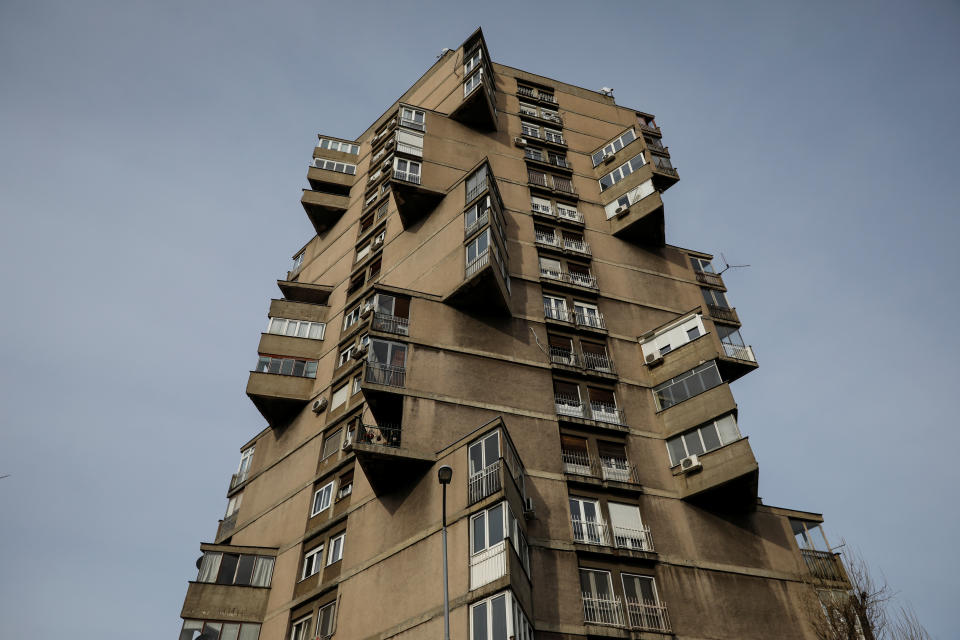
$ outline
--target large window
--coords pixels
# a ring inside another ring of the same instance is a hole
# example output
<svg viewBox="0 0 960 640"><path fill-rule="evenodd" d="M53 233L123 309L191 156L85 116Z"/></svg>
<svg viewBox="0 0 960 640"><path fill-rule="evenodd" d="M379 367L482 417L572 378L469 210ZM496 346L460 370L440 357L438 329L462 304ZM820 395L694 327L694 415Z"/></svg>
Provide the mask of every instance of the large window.
<svg viewBox="0 0 960 640"><path fill-rule="evenodd" d="M316 378L317 365L317 361L309 361L305 360L261 355L258 360L256 371L258 372L312 378Z"/></svg>
<svg viewBox="0 0 960 640"><path fill-rule="evenodd" d="M591 499L572 497L569 500L574 539L577 542L599 545L609 545L608 533L601 517L599 502Z"/></svg>
<svg viewBox="0 0 960 640"><path fill-rule="evenodd" d="M293 623L291 630L290 640L308 640L310 632L310 625L312 617L309 615Z"/></svg>
<svg viewBox="0 0 960 640"><path fill-rule="evenodd" d="M236 476L235 485L244 482L248 476L252 460L253 455L255 451L255 447L250 447L242 452L240 462Z"/></svg>
<svg viewBox="0 0 960 640"><path fill-rule="evenodd" d="M481 256L488 251L490 242L490 229L487 228L469 243L466 248L466 264L470 265Z"/></svg>
<svg viewBox="0 0 960 640"><path fill-rule="evenodd" d="M636 171L646 163L642 152L635 156L612 171L604 176L599 180L601 191L606 190L627 176Z"/></svg>
<svg viewBox="0 0 960 640"><path fill-rule="evenodd" d="M330 539L329 544L330 549L327 560L327 566L331 565L342 560L343 554L343 549L345 538L345 533L342 533Z"/></svg>
<svg viewBox="0 0 960 640"><path fill-rule="evenodd" d="M362 311L361 307L359 305L350 311L345 313L344 318L344 331L350 327L358 322Z"/></svg>
<svg viewBox="0 0 960 640"><path fill-rule="evenodd" d="M269 587L271 580L274 563L274 558L270 556L264 556L207 551L203 555L198 575L197 582L244 586Z"/></svg>
<svg viewBox="0 0 960 640"><path fill-rule="evenodd" d="M330 507L334 483L330 482L319 489L314 494L311 512L311 517L315 516Z"/></svg>
<svg viewBox="0 0 960 640"><path fill-rule="evenodd" d="M238 623L207 621L191 619L185 619L179 636L180 640L208 639L225 640L258 640L261 625L257 623Z"/></svg>
<svg viewBox="0 0 960 640"><path fill-rule="evenodd" d="M482 166L468 176L465 182L465 202L468 203L478 196L487 186L488 173L486 164Z"/></svg>
<svg viewBox="0 0 960 640"><path fill-rule="evenodd" d="M604 206L607 220L614 217L618 214L618 209L626 208L654 193L655 189L652 180L647 180L627 192L614 201Z"/></svg>
<svg viewBox="0 0 960 640"><path fill-rule="evenodd" d="M316 636L322 640L333 634L335 626L336 606L335 601L321 607L318 612L318 618L316 630Z"/></svg>
<svg viewBox="0 0 960 640"><path fill-rule="evenodd" d="M395 166L394 177L406 181L420 184L421 163L400 158L395 158Z"/></svg>
<svg viewBox="0 0 960 640"><path fill-rule="evenodd" d="M470 640L533 640L533 630L512 592L506 591L472 605L470 609Z"/></svg>
<svg viewBox="0 0 960 640"><path fill-rule="evenodd" d="M281 318L270 318L269 320L267 332L271 334L323 340L325 331L325 323Z"/></svg>
<svg viewBox="0 0 960 640"><path fill-rule="evenodd" d="M603 147L592 154L593 167L595 167L602 163L607 156L612 155L637 138L633 128L626 131L618 137Z"/></svg>
<svg viewBox="0 0 960 640"><path fill-rule="evenodd" d="M725 295L722 291L715 289L701 287L701 291L704 299L707 305L725 309L729 309L730 307Z"/></svg>
<svg viewBox="0 0 960 640"><path fill-rule="evenodd" d="M708 390L718 386L723 382L721 378L715 361L710 361L671 379L657 386L653 390L659 410L664 410Z"/></svg>
<svg viewBox="0 0 960 640"><path fill-rule="evenodd" d="M667 440L667 446L671 461L671 466L679 465L682 459L692 455L699 455L717 449L740 439L741 437L735 418L732 414L724 416L686 432L672 437Z"/></svg>
<svg viewBox="0 0 960 640"><path fill-rule="evenodd" d="M401 114L400 125L420 131L425 131L425 112L407 107L401 107Z"/></svg>
<svg viewBox="0 0 960 640"><path fill-rule="evenodd" d="M313 165L316 168L334 171L352 175L356 175L356 165L346 163L320 158L314 158Z"/></svg>
<svg viewBox="0 0 960 640"><path fill-rule="evenodd" d="M320 138L318 146L324 149L328 149L334 151L338 151L355 155L359 155L359 146L355 144L334 140L324 138Z"/></svg>
<svg viewBox="0 0 960 640"><path fill-rule="evenodd" d="M322 569L323 545L321 544L305 553L301 575L301 580L305 579L318 573Z"/></svg>

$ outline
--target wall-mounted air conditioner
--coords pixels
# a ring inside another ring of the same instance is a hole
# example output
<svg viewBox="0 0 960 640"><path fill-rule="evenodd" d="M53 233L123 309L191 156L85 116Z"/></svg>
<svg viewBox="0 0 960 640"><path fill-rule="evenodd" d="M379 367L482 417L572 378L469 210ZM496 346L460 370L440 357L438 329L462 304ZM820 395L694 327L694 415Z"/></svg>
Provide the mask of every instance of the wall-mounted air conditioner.
<svg viewBox="0 0 960 640"><path fill-rule="evenodd" d="M527 144L526 140L522 137L516 137L515 136L514 141L515 146L520 147L525 147Z"/></svg>
<svg viewBox="0 0 960 640"><path fill-rule="evenodd" d="M680 465L680 470L682 474L687 474L702 470L702 464L699 460L697 455L691 455L681 460Z"/></svg>
<svg viewBox="0 0 960 640"><path fill-rule="evenodd" d="M326 397L321 397L314 401L312 405L312 409L314 413L319 414L323 412L326 408L328 404L328 401Z"/></svg>

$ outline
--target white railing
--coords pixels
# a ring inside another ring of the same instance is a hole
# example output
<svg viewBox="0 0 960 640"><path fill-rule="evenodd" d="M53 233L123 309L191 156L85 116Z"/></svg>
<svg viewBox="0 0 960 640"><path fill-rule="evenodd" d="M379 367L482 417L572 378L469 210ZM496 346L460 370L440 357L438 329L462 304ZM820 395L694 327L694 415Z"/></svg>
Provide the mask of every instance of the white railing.
<svg viewBox="0 0 960 640"><path fill-rule="evenodd" d="M573 531L573 537L574 541L580 543L607 546L612 546L611 541L609 527L604 521L596 521L572 519Z"/></svg>
<svg viewBox="0 0 960 640"><path fill-rule="evenodd" d="M591 252L590 245L586 242L582 240L568 238L564 238L563 243L565 249L583 254L590 254Z"/></svg>
<svg viewBox="0 0 960 640"><path fill-rule="evenodd" d="M731 344L731 343L722 342L724 353L729 357L745 361L756 362L751 346Z"/></svg>
<svg viewBox="0 0 960 640"><path fill-rule="evenodd" d="M468 237L480 228L488 223L489 219L489 209L486 209L472 224L465 228L464 238Z"/></svg>
<svg viewBox="0 0 960 640"><path fill-rule="evenodd" d="M596 289L597 287L597 281L595 276L591 274L575 272L568 272L567 276L570 283L576 285Z"/></svg>
<svg viewBox="0 0 960 640"><path fill-rule="evenodd" d="M489 264L490 253L489 249L478 256L470 263L465 267L465 279L469 278L485 267Z"/></svg>
<svg viewBox="0 0 960 640"><path fill-rule="evenodd" d="M560 247L560 239L558 235L554 234L549 234L538 231L535 231L535 241L541 244L544 244L549 246Z"/></svg>
<svg viewBox="0 0 960 640"><path fill-rule="evenodd" d="M619 425L623 425L624 421L622 411L612 404L596 401L590 401L590 411L592 419L601 422Z"/></svg>
<svg viewBox="0 0 960 640"><path fill-rule="evenodd" d="M549 346L549 353L551 362L563 365L578 367L577 353L570 349L566 349L559 347Z"/></svg>
<svg viewBox="0 0 960 640"><path fill-rule="evenodd" d="M473 504L501 490L502 486L500 471L502 466L501 460L499 459L476 473L470 476L468 480L468 498L469 504Z"/></svg>
<svg viewBox="0 0 960 640"><path fill-rule="evenodd" d="M560 309L544 304L544 312L545 318L567 322L574 322L574 315L570 312L564 309Z"/></svg>
<svg viewBox="0 0 960 640"><path fill-rule="evenodd" d="M421 179L419 174L412 173L395 169L394 172L394 177L398 179L416 184L420 184Z"/></svg>
<svg viewBox="0 0 960 640"><path fill-rule="evenodd" d="M583 215L579 211L570 209L564 209L560 208L562 209L558 209L558 217L580 223L584 223L584 219Z"/></svg>
<svg viewBox="0 0 960 640"><path fill-rule="evenodd" d="M535 213L552 217L557 217L557 213L552 207L531 203L531 210Z"/></svg>
<svg viewBox="0 0 960 640"><path fill-rule="evenodd" d="M578 475L593 476L592 461L587 452L574 450L562 449L561 455L564 472Z"/></svg>
<svg viewBox="0 0 960 640"><path fill-rule="evenodd" d="M396 148L398 152L419 157L423 157L423 148L412 145L398 141Z"/></svg>
<svg viewBox="0 0 960 640"><path fill-rule="evenodd" d="M584 351L582 355L584 367L591 370L608 373L613 373L614 369L612 361L606 354Z"/></svg>
<svg viewBox="0 0 960 640"><path fill-rule="evenodd" d="M593 314L589 314L577 311L575 313L575 321L577 325L585 326L600 329L606 329L603 316L600 312L596 312Z"/></svg>
<svg viewBox="0 0 960 640"><path fill-rule="evenodd" d="M627 528L614 525L612 529L613 539L614 546L618 548L639 551L654 552L653 539L649 527L643 526L639 529Z"/></svg>
<svg viewBox="0 0 960 640"><path fill-rule="evenodd" d="M645 600L641 601L628 598L627 603L628 618L630 627L634 629L667 632L672 631L665 603Z"/></svg>
<svg viewBox="0 0 960 640"><path fill-rule="evenodd" d="M622 627L625 626L622 605L619 598L603 598L593 597L591 594L583 592L582 595L584 611L584 619L587 624L593 624Z"/></svg>
<svg viewBox="0 0 960 640"><path fill-rule="evenodd" d="M633 468L626 459L601 456L601 471L603 479L612 481L628 483L635 482Z"/></svg>
<svg viewBox="0 0 960 640"><path fill-rule="evenodd" d="M474 590L506 575L507 571L507 544L505 539L489 548L472 555L470 559L470 589Z"/></svg>
<svg viewBox="0 0 960 640"><path fill-rule="evenodd" d="M585 409L583 403L578 398L555 393L555 405L556 413L560 415L585 418Z"/></svg>

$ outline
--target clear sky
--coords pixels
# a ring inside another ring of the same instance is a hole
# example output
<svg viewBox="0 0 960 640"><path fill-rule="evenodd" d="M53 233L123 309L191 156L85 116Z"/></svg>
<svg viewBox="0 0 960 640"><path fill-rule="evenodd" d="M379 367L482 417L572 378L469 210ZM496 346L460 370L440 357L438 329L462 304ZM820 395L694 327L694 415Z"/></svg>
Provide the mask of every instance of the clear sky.
<svg viewBox="0 0 960 640"><path fill-rule="evenodd" d="M952 163L959 137L960 6L955 2L598 2L368 3L1 0L0 10L0 289L2 295L0 475L0 547L0 638L172 639L200 543L213 537L241 445L265 425L243 391L276 282L313 231L298 202L317 132L354 138L431 65L443 46L456 47L480 24L495 61L590 88L613 86L618 103L656 114L682 180L665 195L668 241L752 265L724 275L761 369L733 384L741 421L760 462L760 493L767 504L823 512L830 541L856 546L940 638L956 637L958 507L957 344L951 323L958 317L959 181Z"/></svg>

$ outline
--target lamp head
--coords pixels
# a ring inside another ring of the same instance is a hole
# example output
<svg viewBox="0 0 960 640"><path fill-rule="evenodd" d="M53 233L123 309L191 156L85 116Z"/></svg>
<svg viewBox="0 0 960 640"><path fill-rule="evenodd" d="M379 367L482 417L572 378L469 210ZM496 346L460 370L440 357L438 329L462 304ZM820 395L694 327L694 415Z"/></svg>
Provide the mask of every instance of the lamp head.
<svg viewBox="0 0 960 640"><path fill-rule="evenodd" d="M438 477L438 480L441 485L445 485L449 484L452 478L453 473L453 469L448 465L444 465L439 468L437 473Z"/></svg>

